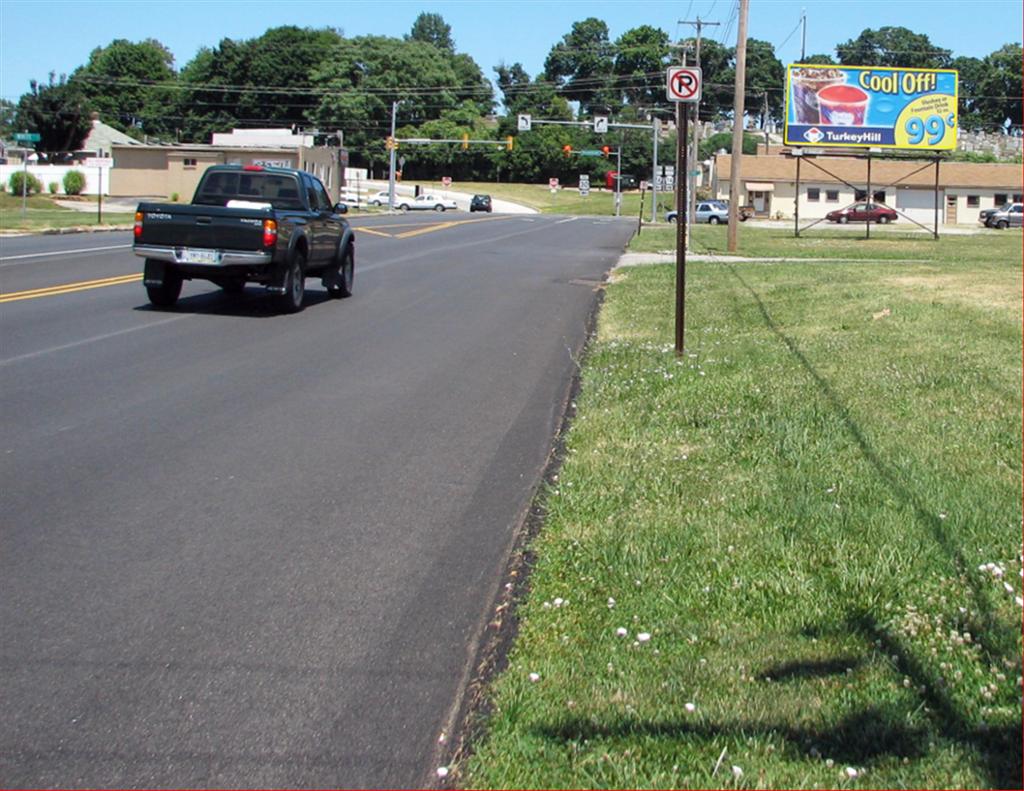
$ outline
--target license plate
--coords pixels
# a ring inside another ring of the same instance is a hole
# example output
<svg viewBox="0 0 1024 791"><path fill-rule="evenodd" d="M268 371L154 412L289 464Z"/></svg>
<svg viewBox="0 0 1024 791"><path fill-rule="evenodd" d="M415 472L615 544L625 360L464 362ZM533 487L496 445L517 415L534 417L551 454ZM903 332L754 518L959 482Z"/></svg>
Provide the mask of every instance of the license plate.
<svg viewBox="0 0 1024 791"><path fill-rule="evenodd" d="M220 255L217 251L212 250L183 249L181 255L181 259L183 263L218 265L220 262Z"/></svg>

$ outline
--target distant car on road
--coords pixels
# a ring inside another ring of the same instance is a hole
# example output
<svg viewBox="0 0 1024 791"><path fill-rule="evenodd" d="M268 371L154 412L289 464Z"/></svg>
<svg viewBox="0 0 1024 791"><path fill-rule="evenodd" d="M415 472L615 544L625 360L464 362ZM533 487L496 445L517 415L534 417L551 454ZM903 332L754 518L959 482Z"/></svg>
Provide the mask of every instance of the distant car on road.
<svg viewBox="0 0 1024 791"><path fill-rule="evenodd" d="M492 203L491 196L486 194L477 194L472 197L469 209L470 212L482 211L490 213L492 210Z"/></svg>
<svg viewBox="0 0 1024 791"><path fill-rule="evenodd" d="M876 222L883 224L896 221L898 217L897 212L883 205L871 203L858 203L843 209L833 211L826 214L826 219L831 222L845 224L852 221L857 222Z"/></svg>
<svg viewBox="0 0 1024 791"><path fill-rule="evenodd" d="M1005 205L991 215L986 222L986 226L1001 229L1005 229L1009 227L1022 227L1022 220L1024 220L1024 204L1020 203L1014 203Z"/></svg>
<svg viewBox="0 0 1024 791"><path fill-rule="evenodd" d="M385 190L376 193L368 197L367 204L373 206L383 206L389 204L389 192ZM399 197L396 195L396 203Z"/></svg>
<svg viewBox="0 0 1024 791"><path fill-rule="evenodd" d="M448 198L444 198L430 194L423 194L410 201L406 196L400 199L396 197L395 206L403 211L418 210L432 210L440 212L457 209L457 203L452 199Z"/></svg>
<svg viewBox="0 0 1024 791"><path fill-rule="evenodd" d="M988 209L980 210L978 220L982 225L988 226L988 220L993 214L1012 205L1008 203Z"/></svg>

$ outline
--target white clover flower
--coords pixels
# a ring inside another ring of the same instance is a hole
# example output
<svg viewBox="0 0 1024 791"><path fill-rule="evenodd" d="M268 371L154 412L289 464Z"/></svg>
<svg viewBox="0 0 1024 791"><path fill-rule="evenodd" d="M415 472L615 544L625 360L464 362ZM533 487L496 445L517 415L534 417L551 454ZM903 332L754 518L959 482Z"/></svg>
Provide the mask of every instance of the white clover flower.
<svg viewBox="0 0 1024 791"><path fill-rule="evenodd" d="M642 632L637 635L637 640L641 643L648 642L651 638L651 634L644 632Z"/></svg>
<svg viewBox="0 0 1024 791"><path fill-rule="evenodd" d="M613 609L615 606L616 602L614 598L610 597L609 596L607 603L607 605L609 609Z"/></svg>
<svg viewBox="0 0 1024 791"><path fill-rule="evenodd" d="M436 773L437 777L441 778L445 778L449 774L449 770L446 766L442 766L437 768Z"/></svg>
<svg viewBox="0 0 1024 791"><path fill-rule="evenodd" d="M830 758L825 761L826 766L830 768L834 766L834 760Z"/></svg>
<svg viewBox="0 0 1024 791"><path fill-rule="evenodd" d="M731 768L732 773L735 778L739 778L743 776L743 771L741 767L734 765Z"/></svg>
<svg viewBox="0 0 1024 791"><path fill-rule="evenodd" d="M553 604L557 609L557 607L561 607L564 603L564 601L561 597L557 597L553 600Z"/></svg>
<svg viewBox="0 0 1024 791"><path fill-rule="evenodd" d="M1015 603L1020 607L1024 607L1024 597L1020 596L1016 596L1015 599Z"/></svg>
<svg viewBox="0 0 1024 791"><path fill-rule="evenodd" d="M529 680L534 683L535 683L540 680L540 676L538 673L532 672L529 675Z"/></svg>
<svg viewBox="0 0 1024 791"><path fill-rule="evenodd" d="M687 712L691 713L695 712L696 708L695 704L691 702L684 703L684 708Z"/></svg>
<svg viewBox="0 0 1024 791"><path fill-rule="evenodd" d="M1007 582L1003 583L1004 590L1008 593L1014 593L1014 589L1015 590L1011 584Z"/></svg>
<svg viewBox="0 0 1024 791"><path fill-rule="evenodd" d="M844 771L847 777L851 779L857 778L859 774L858 770L856 768L847 766Z"/></svg>
<svg viewBox="0 0 1024 791"><path fill-rule="evenodd" d="M624 637L628 635L628 630L624 627L619 627L616 631L616 635L620 637Z"/></svg>

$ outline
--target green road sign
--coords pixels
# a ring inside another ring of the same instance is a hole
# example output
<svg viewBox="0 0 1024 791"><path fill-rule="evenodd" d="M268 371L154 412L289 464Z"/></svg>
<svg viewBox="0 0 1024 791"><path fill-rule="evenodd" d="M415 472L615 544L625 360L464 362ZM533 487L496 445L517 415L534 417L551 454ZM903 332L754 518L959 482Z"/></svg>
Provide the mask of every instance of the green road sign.
<svg viewBox="0 0 1024 791"><path fill-rule="evenodd" d="M600 150L581 150L577 152L577 156L594 157L598 157L603 156L603 152Z"/></svg>
<svg viewBox="0 0 1024 791"><path fill-rule="evenodd" d="M33 143L38 142L42 139L39 133L17 133L13 135L15 142L28 142Z"/></svg>

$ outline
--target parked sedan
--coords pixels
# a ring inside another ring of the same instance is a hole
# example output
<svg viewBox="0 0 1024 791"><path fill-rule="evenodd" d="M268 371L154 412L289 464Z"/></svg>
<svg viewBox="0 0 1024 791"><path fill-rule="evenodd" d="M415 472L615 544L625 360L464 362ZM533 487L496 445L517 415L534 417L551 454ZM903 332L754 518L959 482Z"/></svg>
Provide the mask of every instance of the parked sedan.
<svg viewBox="0 0 1024 791"><path fill-rule="evenodd" d="M376 193L368 197L367 201L368 205L375 206L385 206L389 204L389 191L385 190ZM396 203L399 197L396 193Z"/></svg>
<svg viewBox="0 0 1024 791"><path fill-rule="evenodd" d="M871 203L858 203L843 209L830 212L826 214L826 219L832 222L843 224L850 222L876 222L883 224L895 221L898 217L897 212L883 205Z"/></svg>
<svg viewBox="0 0 1024 791"><path fill-rule="evenodd" d="M728 205L720 201L702 201L697 204L694 217L694 221L698 223L719 224L728 222ZM673 210L666 213L666 221L670 223L675 223L677 216L677 212ZM741 222L747 219L741 211L740 218Z"/></svg>
<svg viewBox="0 0 1024 791"><path fill-rule="evenodd" d="M453 199L441 197L429 194L423 194L411 200L404 196L400 201L396 197L396 207L403 211L418 210L432 210L440 212L457 209L457 204Z"/></svg>

